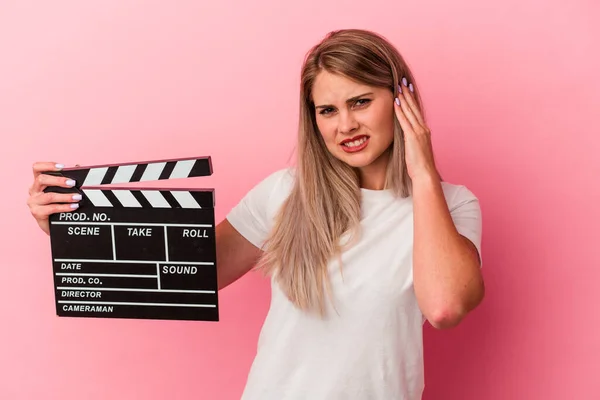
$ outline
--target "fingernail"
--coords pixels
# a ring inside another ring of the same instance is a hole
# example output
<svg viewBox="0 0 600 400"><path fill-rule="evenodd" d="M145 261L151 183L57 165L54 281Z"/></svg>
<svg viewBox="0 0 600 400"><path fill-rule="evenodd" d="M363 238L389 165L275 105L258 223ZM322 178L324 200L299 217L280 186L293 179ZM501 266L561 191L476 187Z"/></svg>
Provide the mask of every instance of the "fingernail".
<svg viewBox="0 0 600 400"><path fill-rule="evenodd" d="M414 92L414 88L412 82L409 86L410 91L413 92Z"/></svg>
<svg viewBox="0 0 600 400"><path fill-rule="evenodd" d="M75 185L75 181L70 179L66 181L66 185L69 186L73 186Z"/></svg>
<svg viewBox="0 0 600 400"><path fill-rule="evenodd" d="M82 198L81 194L76 194L72 196L73 201L74 200L77 200L78 201L82 199Z"/></svg>
<svg viewBox="0 0 600 400"><path fill-rule="evenodd" d="M398 89L399 93L402 93L402 90L401 85L398 85Z"/></svg>
<svg viewBox="0 0 600 400"><path fill-rule="evenodd" d="M75 209L79 207L79 204L77 203L72 203L71 205L70 203L70 208Z"/></svg>
<svg viewBox="0 0 600 400"><path fill-rule="evenodd" d="M63 169L64 167L64 165L62 164L57 164L55 165L56 169Z"/></svg>
<svg viewBox="0 0 600 400"><path fill-rule="evenodd" d="M400 105L400 99L398 98L396 98L395 101L398 106Z"/></svg>
<svg viewBox="0 0 600 400"><path fill-rule="evenodd" d="M402 79L402 81L404 85L405 86L409 85L408 84L407 80L404 76Z"/></svg>

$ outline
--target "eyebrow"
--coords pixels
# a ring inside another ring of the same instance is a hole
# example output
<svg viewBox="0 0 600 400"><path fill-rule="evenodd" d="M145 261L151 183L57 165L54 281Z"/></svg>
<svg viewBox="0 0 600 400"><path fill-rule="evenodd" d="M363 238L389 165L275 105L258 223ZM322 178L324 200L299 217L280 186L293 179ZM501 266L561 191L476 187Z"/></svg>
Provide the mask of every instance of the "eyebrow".
<svg viewBox="0 0 600 400"><path fill-rule="evenodd" d="M373 94L372 92L368 92L360 95L355 96L346 100L346 103L350 103L355 101L361 98L362 97ZM320 105L314 107L317 109L324 108L335 107L332 105L324 104L326 105Z"/></svg>

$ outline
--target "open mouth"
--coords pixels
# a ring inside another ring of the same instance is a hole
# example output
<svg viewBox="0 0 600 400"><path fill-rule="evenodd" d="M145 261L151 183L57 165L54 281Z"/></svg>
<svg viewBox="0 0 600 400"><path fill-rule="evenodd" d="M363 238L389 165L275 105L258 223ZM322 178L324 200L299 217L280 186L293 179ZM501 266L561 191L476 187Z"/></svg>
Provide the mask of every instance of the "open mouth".
<svg viewBox="0 0 600 400"><path fill-rule="evenodd" d="M344 151L349 152L355 152L359 151L363 149L368 145L369 137L365 135L361 135L359 136L344 140L340 144Z"/></svg>

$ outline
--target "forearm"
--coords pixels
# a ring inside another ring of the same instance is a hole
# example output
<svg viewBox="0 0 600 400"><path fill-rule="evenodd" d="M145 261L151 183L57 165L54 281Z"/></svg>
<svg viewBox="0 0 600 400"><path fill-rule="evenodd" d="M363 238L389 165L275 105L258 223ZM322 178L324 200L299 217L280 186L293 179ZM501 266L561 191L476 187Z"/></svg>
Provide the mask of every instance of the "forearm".
<svg viewBox="0 0 600 400"><path fill-rule="evenodd" d="M262 252L247 240L225 219L216 226L216 239L217 271L218 289L220 290L228 286L239 279L254 267Z"/></svg>
<svg viewBox="0 0 600 400"><path fill-rule="evenodd" d="M432 325L438 328L452 327L459 323L461 319L481 301L484 291L477 251L471 242L458 233L451 216L439 180L427 177L413 181L414 221L413 272L415 293L421 310Z"/></svg>

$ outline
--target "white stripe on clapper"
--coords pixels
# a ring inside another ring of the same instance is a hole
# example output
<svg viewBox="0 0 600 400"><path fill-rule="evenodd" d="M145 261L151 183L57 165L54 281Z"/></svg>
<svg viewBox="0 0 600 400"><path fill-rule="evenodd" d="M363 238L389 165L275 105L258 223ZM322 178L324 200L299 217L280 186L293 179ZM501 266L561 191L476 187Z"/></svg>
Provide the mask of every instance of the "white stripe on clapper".
<svg viewBox="0 0 600 400"><path fill-rule="evenodd" d="M94 168L90 169L82 186L85 186L100 185L108 169L108 167L100 167L98 168Z"/></svg>
<svg viewBox="0 0 600 400"><path fill-rule="evenodd" d="M165 289L154 289L122 288L117 288L95 287L84 287L62 286L58 286L56 290L71 290L94 291L112 291L135 292L154 292L177 293L196 293L213 294L216 292L213 290L187 290Z"/></svg>
<svg viewBox="0 0 600 400"><path fill-rule="evenodd" d="M144 264L165 263L165 260L114 260L118 264ZM53 260L56 262L79 262L102 263L106 263L108 259L67 259L57 258ZM186 265L188 264L193 265L214 265L214 262L195 262L185 261ZM130 222L125 225L132 225ZM174 264L170 262L169 264Z"/></svg>
<svg viewBox="0 0 600 400"><path fill-rule="evenodd" d="M160 271L160 264L158 263L156 264L157 270L157 287L159 291L161 288Z"/></svg>
<svg viewBox="0 0 600 400"><path fill-rule="evenodd" d="M178 161L175 166L171 174L170 175L170 179L185 178L187 178L190 172L196 161L197 160L184 160L182 161Z"/></svg>
<svg viewBox="0 0 600 400"><path fill-rule="evenodd" d="M170 204L169 204L159 191L150 191L142 190L141 192L146 198L154 208L171 208Z"/></svg>
<svg viewBox="0 0 600 400"><path fill-rule="evenodd" d="M116 247L115 232L114 225L111 225L111 234L112 248L113 260L116 260L117 258L116 251Z"/></svg>
<svg viewBox="0 0 600 400"><path fill-rule="evenodd" d="M138 201L129 190L121 190L117 189L119 190L113 190L112 193L114 194L124 207L142 207L140 203Z"/></svg>
<svg viewBox="0 0 600 400"><path fill-rule="evenodd" d="M201 307L214 308L217 306L214 304L195 304L173 303L150 303L128 302L115 302L93 301L94 302L86 301L79 301L63 300L59 300L58 303L63 304L85 304L94 305L98 304L105 305L125 305L148 306L154 306L177 307Z"/></svg>
<svg viewBox="0 0 600 400"><path fill-rule="evenodd" d="M148 275L126 274L118 274L100 273L96 274L90 273L57 273L54 275L59 276L78 276L101 277L119 277L142 278L155 278L158 276L154 275Z"/></svg>
<svg viewBox="0 0 600 400"><path fill-rule="evenodd" d="M122 183L126 183L130 182L131 178L134 173L137 166L138 165L125 165L123 166L119 166L111 182L113 184Z"/></svg>
<svg viewBox="0 0 600 400"><path fill-rule="evenodd" d="M84 189L83 191L94 206L101 207L111 207L113 206L108 199L102 192L101 190L93 189Z"/></svg>
<svg viewBox="0 0 600 400"><path fill-rule="evenodd" d="M169 253L168 234L168 227L166 226L164 226L164 235L165 253L165 258L166 262L169 262ZM157 268L159 268L159 264L157 264ZM160 272L159 275L160 277Z"/></svg>
<svg viewBox="0 0 600 400"><path fill-rule="evenodd" d="M187 191L172 191L170 192L178 202L183 208L201 208L201 207L197 202L192 195L192 194Z"/></svg>
<svg viewBox="0 0 600 400"><path fill-rule="evenodd" d="M148 164L140 180L140 181L157 180L158 180L166 164L166 162L162 162L160 163L156 163Z"/></svg>

